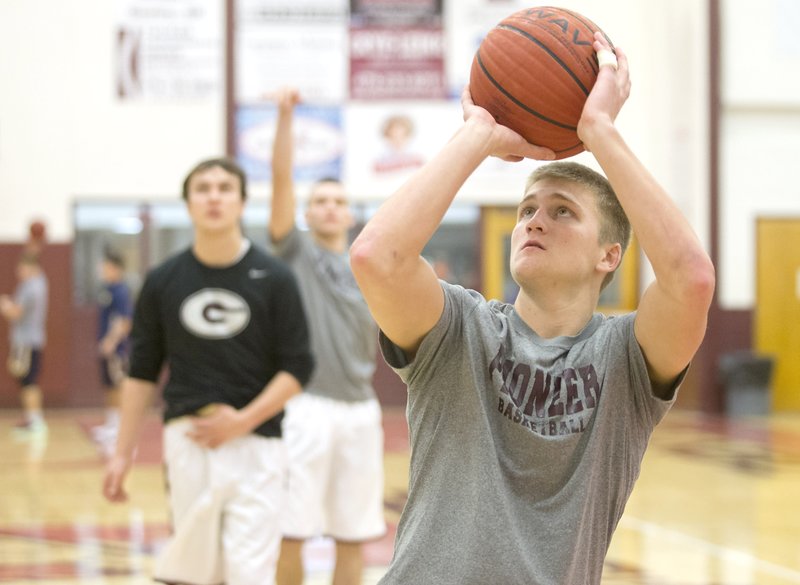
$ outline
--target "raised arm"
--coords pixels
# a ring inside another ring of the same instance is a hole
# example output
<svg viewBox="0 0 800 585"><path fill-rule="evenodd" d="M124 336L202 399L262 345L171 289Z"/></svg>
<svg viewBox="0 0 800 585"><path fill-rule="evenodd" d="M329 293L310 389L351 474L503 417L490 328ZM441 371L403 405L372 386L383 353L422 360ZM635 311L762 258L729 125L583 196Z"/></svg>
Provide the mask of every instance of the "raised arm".
<svg viewBox="0 0 800 585"><path fill-rule="evenodd" d="M701 343L705 333L708 311L713 296L715 277L713 265L690 225L679 209L633 153L614 126L614 120L630 90L627 57L617 48L619 68L601 67L597 82L586 103L578 128L580 138L595 157L612 185L630 221L637 239L652 265L656 280L647 288L639 305L635 325L635 334L647 361L651 379L656 388L668 393L670 384L691 360ZM595 41L595 50L608 49L606 41L598 35Z"/></svg>
<svg viewBox="0 0 800 585"><path fill-rule="evenodd" d="M294 109L299 101L299 95L296 89L290 88L283 88L277 92L275 99L278 110L272 156L272 184L271 211L268 229L271 240L277 242L284 238L294 226L296 203L293 178L293 123Z"/></svg>
<svg viewBox="0 0 800 585"><path fill-rule="evenodd" d="M487 111L473 104L469 91L465 89L462 99L465 122L441 151L420 169L384 203L366 225L351 247L351 263L354 274L375 319L387 337L409 354L413 354L423 338L437 322L443 309L443 293L433 269L421 256L422 250L436 230L459 189L470 175L487 156L497 156L510 161L519 161L526 157L546 159L554 156L550 150L531 145L508 128L498 125Z"/></svg>

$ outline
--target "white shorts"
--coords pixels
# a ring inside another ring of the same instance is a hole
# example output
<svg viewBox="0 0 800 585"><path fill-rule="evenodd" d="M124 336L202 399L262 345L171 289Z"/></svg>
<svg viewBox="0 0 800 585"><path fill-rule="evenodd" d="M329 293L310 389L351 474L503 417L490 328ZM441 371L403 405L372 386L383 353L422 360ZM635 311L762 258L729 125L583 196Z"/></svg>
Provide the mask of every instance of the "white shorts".
<svg viewBox="0 0 800 585"><path fill-rule="evenodd" d="M289 462L287 504L282 523L285 538L304 539L325 534L342 542L360 542L380 537L386 532L383 509L383 431L381 421L381 409L377 399L350 403L303 393L291 399L287 404L283 427Z"/></svg>
<svg viewBox="0 0 800 585"><path fill-rule="evenodd" d="M252 434L232 440L215 449L202 448L185 436L192 423L185 418L169 422L164 429L164 453L174 534L156 560L154 578L161 581L187 583L195 585L261 585L274 583L281 536L279 521L283 507L286 470L285 447L281 439L264 437Z"/></svg>

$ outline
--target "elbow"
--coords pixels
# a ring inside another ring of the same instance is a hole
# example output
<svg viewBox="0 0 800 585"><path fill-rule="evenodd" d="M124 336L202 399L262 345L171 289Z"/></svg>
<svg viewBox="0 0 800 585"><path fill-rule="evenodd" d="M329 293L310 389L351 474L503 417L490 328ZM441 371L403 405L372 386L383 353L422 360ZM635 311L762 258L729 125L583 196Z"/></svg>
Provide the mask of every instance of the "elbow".
<svg viewBox="0 0 800 585"><path fill-rule="evenodd" d="M709 257L704 253L699 253L695 257L690 259L685 263L684 268L686 277L684 294L686 299L692 302L702 303L707 307L711 305L714 295L716 280L715 268Z"/></svg>
<svg viewBox="0 0 800 585"><path fill-rule="evenodd" d="M351 245L350 252L350 265L357 282L361 285L364 283L381 281L391 277L392 268L395 264L387 256L387 246L380 243L378 239L366 232L362 232Z"/></svg>
<svg viewBox="0 0 800 585"><path fill-rule="evenodd" d="M349 250L349 260L352 272L358 281L360 276L368 269L371 260L370 247L364 240L364 233L362 232L352 243Z"/></svg>

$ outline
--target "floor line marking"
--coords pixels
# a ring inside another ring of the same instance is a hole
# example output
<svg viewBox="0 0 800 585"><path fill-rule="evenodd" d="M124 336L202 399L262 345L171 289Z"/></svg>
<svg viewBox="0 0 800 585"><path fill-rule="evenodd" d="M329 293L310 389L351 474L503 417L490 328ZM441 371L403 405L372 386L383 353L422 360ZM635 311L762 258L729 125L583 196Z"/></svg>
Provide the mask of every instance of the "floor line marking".
<svg viewBox="0 0 800 585"><path fill-rule="evenodd" d="M660 532L678 540L682 540L702 549L715 556L728 559L737 558L742 562L751 564L759 571L795 582L800 584L800 571L795 570L757 557L752 553L716 544L695 536L690 535L658 524L631 517L626 516L621 519L620 524L643 533L647 532L654 533Z"/></svg>

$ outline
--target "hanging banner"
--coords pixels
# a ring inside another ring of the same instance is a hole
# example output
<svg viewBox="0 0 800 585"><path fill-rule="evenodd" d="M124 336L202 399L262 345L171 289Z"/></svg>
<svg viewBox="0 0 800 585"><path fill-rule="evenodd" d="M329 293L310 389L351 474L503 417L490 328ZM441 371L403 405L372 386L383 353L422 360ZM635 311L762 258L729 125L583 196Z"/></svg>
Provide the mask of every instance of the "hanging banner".
<svg viewBox="0 0 800 585"><path fill-rule="evenodd" d="M439 150L463 122L463 115L459 104L451 101L403 101L399 100L352 104L346 109L345 118L346 158L344 180L353 193L359 196L382 199L396 189Z"/></svg>
<svg viewBox="0 0 800 585"><path fill-rule="evenodd" d="M282 86L292 86L298 89L304 101L311 103L340 103L346 99L347 87L347 51L348 11L347 0L238 0L236 19L236 101L240 104L252 104L262 102L272 93Z"/></svg>
<svg viewBox="0 0 800 585"><path fill-rule="evenodd" d="M448 32L446 52L448 56L447 71L448 94L454 98L458 97L468 81L473 58L482 40L495 25L511 14L534 5L528 0L456 0L447 3L445 17L445 27Z"/></svg>
<svg viewBox="0 0 800 585"><path fill-rule="evenodd" d="M441 99L446 97L445 62L445 44L442 20L442 0L351 0L350 29L350 69L349 98L356 100L412 99Z"/></svg>
<svg viewBox="0 0 800 585"><path fill-rule="evenodd" d="M444 39L442 28L422 28L404 29L380 27L350 28L350 98L358 100L409 99L441 99L446 97L444 62Z"/></svg>
<svg viewBox="0 0 800 585"><path fill-rule="evenodd" d="M418 25L433 25L442 18L442 0L350 0L351 26L382 25L404 27Z"/></svg>
<svg viewBox="0 0 800 585"><path fill-rule="evenodd" d="M223 0L173 0L166 2L151 0L116 0L115 50L116 80L116 95L122 100L198 100L218 97L222 94L224 37Z"/></svg>
<svg viewBox="0 0 800 585"><path fill-rule="evenodd" d="M294 133L294 180L303 183L329 177L337 178L341 176L344 145L340 107L314 106L300 104L295 109L293 129ZM239 106L236 117L236 157L251 182L267 182L271 180L271 157L278 109L272 105Z"/></svg>

